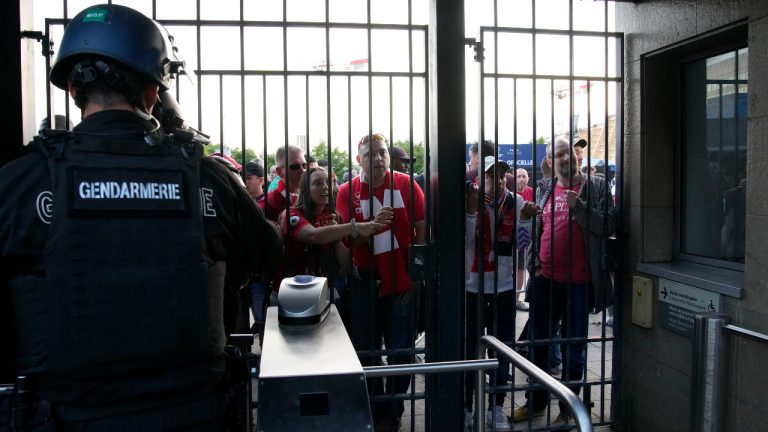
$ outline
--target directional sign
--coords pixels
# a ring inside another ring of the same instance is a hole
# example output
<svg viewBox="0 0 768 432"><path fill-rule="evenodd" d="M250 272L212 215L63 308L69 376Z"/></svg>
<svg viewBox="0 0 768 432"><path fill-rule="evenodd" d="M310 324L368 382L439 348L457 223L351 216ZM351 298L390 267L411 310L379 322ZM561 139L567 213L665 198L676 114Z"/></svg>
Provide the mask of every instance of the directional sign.
<svg viewBox="0 0 768 432"><path fill-rule="evenodd" d="M722 308L722 302L720 294L665 279L659 279L658 292L658 315L660 325L668 329L692 338L694 325L694 314L702 312L720 312Z"/></svg>

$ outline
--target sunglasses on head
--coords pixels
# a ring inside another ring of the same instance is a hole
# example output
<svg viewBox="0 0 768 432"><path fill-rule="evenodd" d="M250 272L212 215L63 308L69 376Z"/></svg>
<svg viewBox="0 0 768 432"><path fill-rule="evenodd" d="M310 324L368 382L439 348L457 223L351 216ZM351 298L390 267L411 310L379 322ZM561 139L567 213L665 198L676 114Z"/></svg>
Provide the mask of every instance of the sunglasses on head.
<svg viewBox="0 0 768 432"><path fill-rule="evenodd" d="M372 137L373 140L387 142L386 138L383 134L375 133L371 135L362 136L364 137L360 140L360 144L367 144Z"/></svg>
<svg viewBox="0 0 768 432"><path fill-rule="evenodd" d="M288 168L293 171L299 170L301 168L305 170L307 169L307 163L294 163L288 165Z"/></svg>

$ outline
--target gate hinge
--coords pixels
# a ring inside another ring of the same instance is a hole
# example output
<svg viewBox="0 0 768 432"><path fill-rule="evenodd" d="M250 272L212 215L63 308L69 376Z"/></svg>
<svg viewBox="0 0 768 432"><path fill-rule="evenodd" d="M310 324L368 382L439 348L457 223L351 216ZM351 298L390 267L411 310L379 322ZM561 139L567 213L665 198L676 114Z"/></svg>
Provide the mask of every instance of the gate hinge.
<svg viewBox="0 0 768 432"><path fill-rule="evenodd" d="M53 53L51 49L53 42L41 31L35 31L25 30L20 32L20 38L34 39L42 43L42 55L45 57L50 57Z"/></svg>
<svg viewBox="0 0 768 432"><path fill-rule="evenodd" d="M465 38L465 45L472 46L475 52L474 60L477 62L482 62L485 60L484 55L484 49L482 41L478 41L474 38Z"/></svg>

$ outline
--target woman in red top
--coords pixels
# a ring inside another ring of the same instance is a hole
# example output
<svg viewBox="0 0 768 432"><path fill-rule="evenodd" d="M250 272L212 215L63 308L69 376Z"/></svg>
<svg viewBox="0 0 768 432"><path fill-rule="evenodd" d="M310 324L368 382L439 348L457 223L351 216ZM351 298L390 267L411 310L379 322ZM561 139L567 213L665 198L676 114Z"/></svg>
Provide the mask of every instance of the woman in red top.
<svg viewBox="0 0 768 432"><path fill-rule="evenodd" d="M349 252L339 240L348 237L356 237L360 234L369 236L386 225L372 222L351 222L344 224L337 223L338 217L329 204L331 196L327 171L320 167L311 168L302 175L298 200L295 206L290 209L289 217L281 217L281 228L284 240L283 260L273 284L273 288L276 292L283 278L303 274L309 274L328 277L330 283L334 281L334 276L339 273L346 267L343 263L349 260Z"/></svg>

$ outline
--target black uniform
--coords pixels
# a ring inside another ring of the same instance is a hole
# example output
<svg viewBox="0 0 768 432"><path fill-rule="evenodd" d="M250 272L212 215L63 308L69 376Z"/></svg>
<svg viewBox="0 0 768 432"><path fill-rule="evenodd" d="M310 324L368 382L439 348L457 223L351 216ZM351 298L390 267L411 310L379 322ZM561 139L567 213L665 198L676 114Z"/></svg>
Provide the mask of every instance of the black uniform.
<svg viewBox="0 0 768 432"><path fill-rule="evenodd" d="M0 263L4 316L11 316L12 331L1 331L13 335L13 375L27 375L34 396L50 403L52 417L64 422L88 423L97 429L121 425L127 415L133 424L126 428L157 428L208 427L223 410L224 330L223 299L226 287L242 286L248 274L271 270L280 239L235 176L213 159L199 157L200 148L189 143L147 142L144 136L153 126L131 111L98 111L84 119L67 140L48 140L57 144L31 151L0 169Z"/></svg>

